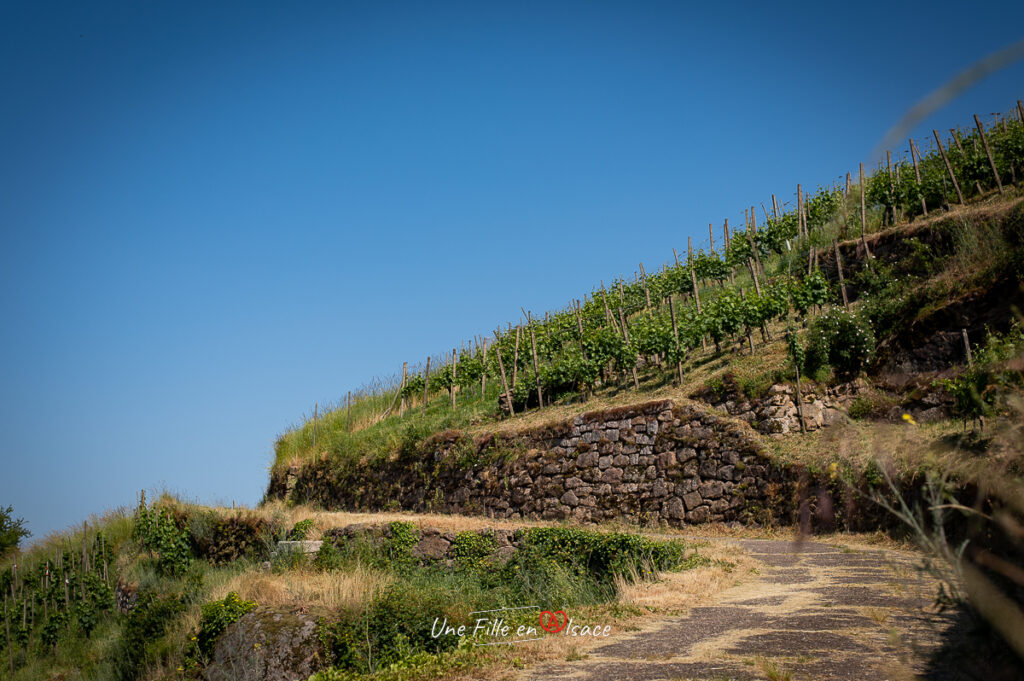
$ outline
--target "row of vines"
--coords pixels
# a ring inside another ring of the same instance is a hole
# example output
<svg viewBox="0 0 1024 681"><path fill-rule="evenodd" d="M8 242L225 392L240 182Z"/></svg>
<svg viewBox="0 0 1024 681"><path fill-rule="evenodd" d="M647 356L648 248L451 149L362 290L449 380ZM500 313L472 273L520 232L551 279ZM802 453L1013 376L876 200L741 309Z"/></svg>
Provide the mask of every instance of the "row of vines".
<svg viewBox="0 0 1024 681"><path fill-rule="evenodd" d="M74 547L69 543L55 550L52 555L27 563L15 563L0 575L0 590L3 594L3 629L0 633L0 647L12 674L19 662L33 655L55 654L60 641L90 637L102 618L108 616L115 604L114 591L111 584L115 553L101 532L91 532L85 527L79 547Z"/></svg>
<svg viewBox="0 0 1024 681"><path fill-rule="evenodd" d="M909 220L1017 185L1024 170L1024 107L1018 102L1017 110L986 127L977 120L973 130L954 129L943 139L936 130L933 141L923 146L911 139L907 152L894 158L888 154L886 162L854 184L848 174L844 186L823 187L799 196L797 210L780 210L773 197L771 210L761 207L761 220L751 206L744 227L730 232L726 221L716 248L715 238L655 272L640 271L632 280L617 280L539 319L527 313L517 326L510 325L436 361L402 377L395 400L401 398L402 410L410 403L446 392L454 409L459 395L487 395L486 384L499 385L501 407L508 413L546 404L569 395L585 396L601 384L637 385L637 370L659 369L682 378L682 364L698 349L748 346L753 353L756 339L770 341L772 322L795 320L805 324L812 312L842 301L834 267L827 277L818 267L818 255L830 248L832 240L863 236L868 231Z"/></svg>

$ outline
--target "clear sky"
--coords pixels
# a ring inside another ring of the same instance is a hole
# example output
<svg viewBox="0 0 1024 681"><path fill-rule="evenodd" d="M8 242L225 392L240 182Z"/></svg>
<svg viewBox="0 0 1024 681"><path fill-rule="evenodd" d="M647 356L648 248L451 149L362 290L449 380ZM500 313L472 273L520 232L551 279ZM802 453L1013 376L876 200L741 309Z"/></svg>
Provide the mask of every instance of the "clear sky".
<svg viewBox="0 0 1024 681"><path fill-rule="evenodd" d="M0 505L12 504L37 536L133 500L138 490L164 487L202 501L256 503L264 490L275 437L319 403L335 402L348 391L520 316L520 306L537 311L561 306L602 280L632 274L639 261L656 268L691 236L704 241L708 222L742 223L743 207L770 201L771 192L792 202L796 187L831 183L857 167L908 108L969 64L1024 36L1024 3L990 3L975 11L960 3L766 3L556 2L160 3L6 2L0 10ZM915 137L1008 108L1024 94L1024 64L1018 63L982 82L924 122Z"/></svg>

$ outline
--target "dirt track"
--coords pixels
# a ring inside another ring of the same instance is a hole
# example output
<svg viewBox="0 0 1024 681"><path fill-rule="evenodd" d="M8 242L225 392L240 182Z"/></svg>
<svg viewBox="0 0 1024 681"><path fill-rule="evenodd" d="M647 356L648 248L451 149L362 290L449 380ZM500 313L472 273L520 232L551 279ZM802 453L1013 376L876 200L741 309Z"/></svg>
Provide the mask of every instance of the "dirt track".
<svg viewBox="0 0 1024 681"><path fill-rule="evenodd" d="M951 625L950 619L928 611L937 586L914 570L916 556L895 551L851 549L820 543L767 540L744 540L739 543L763 565L757 578L723 592L713 605L694 608L686 616L663 620L587 651L585 659L573 662L549 663L528 669L522 678L583 681L651 681L665 679L721 680L726 679L840 679L854 681L896 681L923 672L926 655L936 647L942 630Z"/></svg>

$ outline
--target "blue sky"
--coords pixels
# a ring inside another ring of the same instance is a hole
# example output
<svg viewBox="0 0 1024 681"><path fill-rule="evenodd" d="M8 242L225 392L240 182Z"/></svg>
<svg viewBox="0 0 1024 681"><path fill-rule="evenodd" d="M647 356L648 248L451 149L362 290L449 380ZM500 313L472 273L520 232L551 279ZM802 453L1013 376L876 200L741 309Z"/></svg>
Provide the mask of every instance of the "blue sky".
<svg viewBox="0 0 1024 681"><path fill-rule="evenodd" d="M856 168L909 107L969 64L1023 37L1024 3L989 8L983 21L957 4L711 4L520 2L206 3L5 3L0 9L0 398L0 505L12 504L37 536L133 500L138 490L164 487L203 501L256 503L264 491L274 438L319 403L337 401L345 392L520 316L520 306L537 311L561 306L600 281L633 273L639 261L654 270L691 236L704 241L708 222L742 224L744 206L794 197L795 187L830 183ZM1018 63L980 83L920 125L916 137L1007 108L1024 95L1024 64Z"/></svg>

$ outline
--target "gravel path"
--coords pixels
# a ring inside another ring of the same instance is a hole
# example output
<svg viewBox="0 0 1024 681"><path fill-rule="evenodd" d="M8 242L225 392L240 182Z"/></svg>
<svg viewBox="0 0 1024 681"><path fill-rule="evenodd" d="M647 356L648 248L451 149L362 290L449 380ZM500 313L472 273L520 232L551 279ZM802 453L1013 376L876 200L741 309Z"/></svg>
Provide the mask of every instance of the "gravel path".
<svg viewBox="0 0 1024 681"><path fill-rule="evenodd" d="M615 642L590 649L584 659L573 662L548 663L529 669L523 678L583 681L650 681L666 679L768 679L775 681L807 679L838 679L854 681L893 681L910 678L924 670L924 659L938 644L941 632L951 624L950 619L927 612L936 584L921 577L914 567L916 556L887 550L853 550L821 543L762 540L741 540L744 549L762 564L758 577L723 592L714 605L694 608L685 616L655 622L641 630L620 636Z"/></svg>

